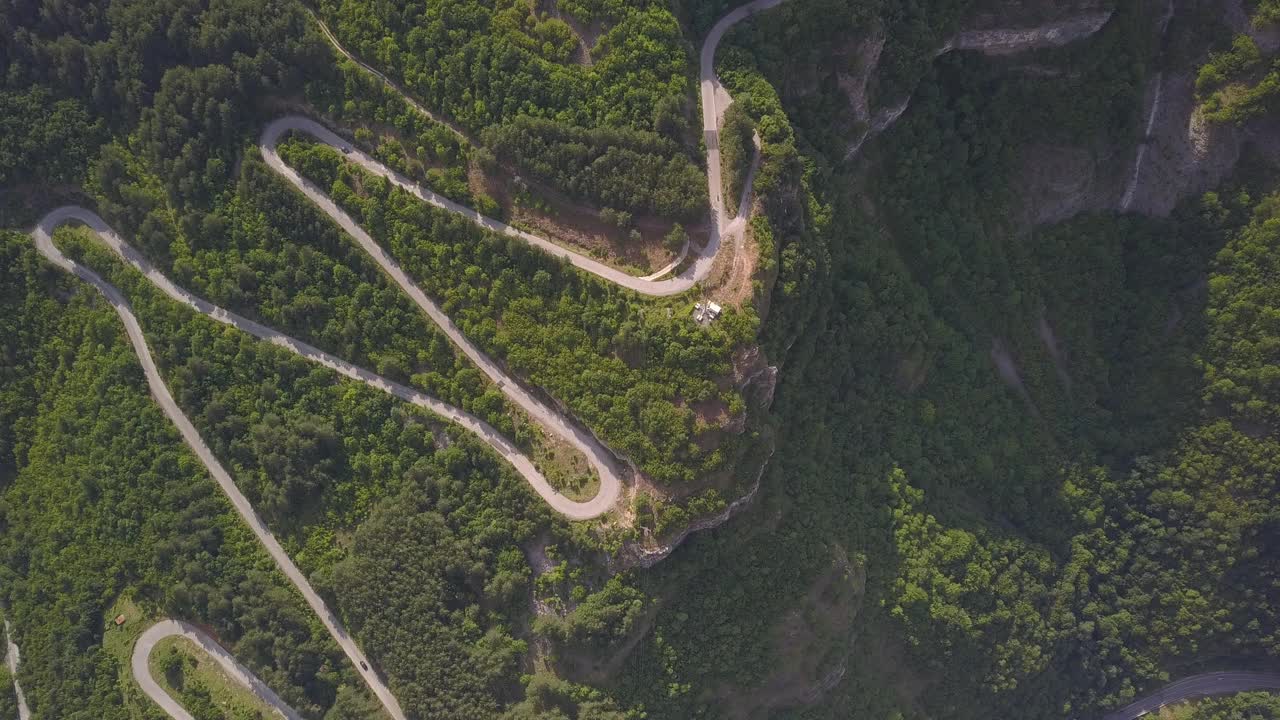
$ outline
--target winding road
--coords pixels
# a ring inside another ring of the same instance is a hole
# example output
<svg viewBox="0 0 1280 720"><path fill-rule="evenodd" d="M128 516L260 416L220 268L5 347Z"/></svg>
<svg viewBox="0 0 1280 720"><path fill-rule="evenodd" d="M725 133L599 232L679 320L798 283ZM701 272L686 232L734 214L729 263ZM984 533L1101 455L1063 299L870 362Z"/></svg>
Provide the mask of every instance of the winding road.
<svg viewBox="0 0 1280 720"><path fill-rule="evenodd" d="M740 256L750 206L751 180L760 158L760 143L757 135L752 165L735 217L728 217L725 208L719 146L719 126L732 99L715 74L714 59L718 44L730 27L753 14L779 5L786 0L754 0L727 13L712 28L704 40L700 55L700 89L706 157L708 193L712 218L708 242L677 276L665 280L661 278L687 261L687 247L676 260L657 272L644 277L637 277L541 237L480 214L476 211L422 187L355 148L347 153L348 159L430 204L462 216L491 231L520 239L554 256L565 259L578 268L641 294L655 297L676 295L688 290L710 274L724 237L732 239ZM346 226L317 196L332 205L322 191L311 187L279 158L274 145L289 130L303 132L335 148L350 147L350 143L315 121L302 116L288 116L272 122L262 133L259 146L268 163L316 202L341 225ZM458 127L434 114L415 101L395 82L345 49L325 24L316 18L318 25L335 50L403 96L410 105L430 119L442 124L464 139L468 136Z"/></svg>
<svg viewBox="0 0 1280 720"><path fill-rule="evenodd" d="M152 395L196 456L206 467L232 505L281 571L298 590L394 720L405 720L404 714L395 698L376 673L369 669L367 658L291 559L175 402L160 374L147 345L142 329L122 293L91 270L64 256L53 243L52 234L55 228L68 221L77 220L89 226L107 245L140 270L168 295L170 288L184 295L113 232L96 214L78 207L62 207L47 214L31 233L38 251L54 264L89 283L102 293L120 316L148 383ZM244 323L244 329L251 332L248 320L204 302L208 310L205 314L227 324ZM274 331L252 324L270 335ZM201 302L189 295L189 304Z"/></svg>
<svg viewBox="0 0 1280 720"><path fill-rule="evenodd" d="M376 242L329 198L281 160L274 147L287 130L300 130L341 149L346 142L309 118L289 116L269 124L262 134L261 148L267 164L287 179L353 237L379 266L508 397L538 421L582 451L601 478L600 492L588 502L575 502L556 493L530 460L493 428L476 417L209 302L174 284L93 212L77 206L63 206L48 213L30 233L38 251L53 264L94 286L110 303L120 317L154 398L282 573L299 591L393 720L405 720L404 711L347 631L311 586L175 402L156 365L140 325L123 294L94 271L63 255L53 242L55 228L72 221L84 224L113 252L171 298L216 321L244 331L361 382L425 408L475 433L507 460L554 509L573 519L593 518L612 508L620 494L622 469L617 459L594 437L539 400L479 351ZM708 181L714 219L710 242L700 255L679 276L665 281L637 278L478 213L420 187L358 151L350 151L351 159L430 203L463 216L492 231L516 236L603 278L650 296L672 295L688 289L709 272L723 235L734 236L741 245L750 190L749 177L737 219L725 218L720 171L717 124L730 100L713 73L714 48L729 26L758 9L772 7L783 0L757 0L720 20L707 38L702 55L704 121L708 146ZM142 687L176 719L190 717L151 680L145 661L157 639L175 633L191 636L203 645L218 647L187 624L168 620L148 630L133 657L133 669ZM209 652L252 688L255 679L220 648ZM8 655L10 667L16 669L18 652L10 641ZM360 63L388 83L388 78Z"/></svg>
<svg viewBox="0 0 1280 720"><path fill-rule="evenodd" d="M601 479L600 491L590 500L578 503L558 493L526 455L489 424L471 414L411 388L364 369L313 346L204 300L172 282L92 211L76 206L64 206L47 214L32 233L38 250L49 260L97 287L123 316L134 317L123 294L92 271L62 255L52 241L52 234L59 225L76 220L88 227L111 250L167 296L205 316L272 343L320 365L423 408L470 430L510 463L550 506L572 520L597 518L613 506L621 492L623 471L610 452L595 438L540 401L504 373L489 357L481 353L380 247L341 210L333 208L346 222L339 221L359 242L461 349L517 404L546 427L582 451ZM140 333L135 348L141 358L146 346ZM148 368L148 381L163 386L163 379L157 374L153 379Z"/></svg>
<svg viewBox="0 0 1280 720"><path fill-rule="evenodd" d="M1225 671L1223 672L1205 673L1178 680L1124 707L1103 716L1103 720L1131 720L1153 712L1164 706L1196 698L1260 690L1280 690L1280 673L1271 673L1240 671Z"/></svg>
<svg viewBox="0 0 1280 720"><path fill-rule="evenodd" d="M131 655L131 669L133 676L146 695L150 698L175 720L196 720L178 702L163 689L150 672L149 658L158 642L167 637L179 636L190 640L207 653L224 671L228 676L269 705L282 717L288 720L303 720L301 716L286 703L264 683L240 663L225 649L197 627L189 623L170 619L160 621L148 628L137 640Z"/></svg>
<svg viewBox="0 0 1280 720"><path fill-rule="evenodd" d="M267 164L293 184L352 237L380 267L510 399L546 427L582 451L601 478L601 491L588 502L574 502L556 492L524 453L479 418L202 299L172 283L93 212L73 205L59 208L46 215L31 233L39 252L56 265L94 286L116 310L142 367L152 395L284 575L296 587L393 720L406 718L395 697L369 665L367 658L299 570L178 407L158 371L139 324L122 293L91 270L64 256L51 241L56 227L77 221L89 227L109 248L171 298L219 322L237 328L347 376L426 409L476 434L511 464L549 505L570 519L593 519L612 507L621 493L623 469L616 457L596 439L506 375L497 364L478 350L377 243L324 193L283 162L274 147L287 131L304 132L333 147L344 148L347 142L312 119L290 115L269 124L260 137L260 148ZM759 142L737 216L729 219L725 210L718 143L718 126L731 99L714 74L715 47L730 27L754 13L780 4L784 0L755 0L728 13L714 25L701 48L700 79L709 196L713 220L710 241L679 275L666 280L658 279L678 266L679 261L647 278L638 278L479 213L421 187L356 149L347 158L433 205L465 217L491 231L516 237L595 275L648 296L667 296L686 291L709 274L723 237L731 238L741 248L751 189L751 175L759 158ZM138 640L130 664L141 689L176 720L192 718L151 677L147 660L157 641L178 634L198 643L234 678L291 720L299 717L277 695L198 628L182 621L167 620L150 627ZM1254 690L1280 690L1280 673L1219 672L1182 679L1106 716L1103 720L1131 720L1169 704L1192 698ZM14 679L21 720L31 717L16 678L19 655L6 623L7 663ZM386 76L347 53L321 23L324 33L341 53L400 92L400 88ZM413 107L462 135L460 131L405 96Z"/></svg>

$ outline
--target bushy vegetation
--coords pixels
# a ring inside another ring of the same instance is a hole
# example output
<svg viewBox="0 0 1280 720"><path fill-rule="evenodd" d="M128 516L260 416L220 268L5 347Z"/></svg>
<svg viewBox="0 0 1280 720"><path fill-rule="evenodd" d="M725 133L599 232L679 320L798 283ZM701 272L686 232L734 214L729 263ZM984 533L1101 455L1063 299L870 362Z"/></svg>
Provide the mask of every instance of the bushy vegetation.
<svg viewBox="0 0 1280 720"><path fill-rule="evenodd" d="M322 17L351 51L403 83L406 89L426 105L474 131L528 114L578 126L622 126L662 132L685 123L686 101L692 90L687 51L675 18L659 3L626 3L616 9L623 11L592 49L593 66L585 67L564 64L562 52L545 58L538 28L555 19L537 16L526 1L510 0L482 4L469 0L450 0L441 3L409 2L392 7L355 0L327 0L319 5Z"/></svg>
<svg viewBox="0 0 1280 720"><path fill-rule="evenodd" d="M202 623L293 706L310 718L323 715L341 686L360 683L315 617L277 572L146 391L142 373L115 313L90 290L38 260L27 236L5 232L2 239L4 356L13 362L4 387L4 471L0 476L0 522L6 530L0 537L0 598L22 650L21 678L29 704L38 717L130 718L124 661L103 650L106 608L127 595L156 612Z"/></svg>
<svg viewBox="0 0 1280 720"><path fill-rule="evenodd" d="M511 122L486 129L483 135L484 144L501 159L539 179L597 206L625 209L631 212L657 215L665 219L697 222L705 220L707 207L706 188L703 173L675 144L653 133L621 128L585 128L563 125L551 120L521 116Z"/></svg>
<svg viewBox="0 0 1280 720"><path fill-rule="evenodd" d="M734 103L725 113L724 121L719 137L720 142L721 162L723 169L725 200L730 211L736 210L746 180L754 150L753 136L754 130L753 123L742 103Z"/></svg>
<svg viewBox="0 0 1280 720"><path fill-rule="evenodd" d="M1210 121L1241 123L1261 117L1274 110L1280 100L1280 68L1274 55L1264 56L1256 41L1249 34L1239 34L1231 42L1230 47L1210 54L1209 59L1200 66L1196 79L1197 97L1202 100L1205 117ZM1274 23L1277 17L1277 8L1274 3L1262 2L1253 7L1252 21L1255 27L1263 28Z"/></svg>
<svg viewBox="0 0 1280 720"><path fill-rule="evenodd" d="M336 202L353 214L482 349L505 361L510 369L560 400L611 447L630 458L655 479L665 483L686 482L721 465L723 454L698 447L698 439L716 431L709 418L699 418L693 406L710 401L741 409L740 395L716 386L716 378L729 374L731 351L753 338L757 322L750 312L730 309L716 325L704 329L659 307L639 302L613 285L588 276L520 241L490 234L466 220L426 204L347 163L329 147L298 141L280 145L281 156L321 187L329 188Z"/></svg>
<svg viewBox="0 0 1280 720"><path fill-rule="evenodd" d="M805 649L833 674L819 704L766 710L792 720L846 717L1094 717L1216 656L1272 662L1277 645L1275 479L1280 450L1274 379L1280 205L1261 172L1183 205L1168 221L1094 214L1040 229L1020 225L1019 178L1034 142L1079 146L1104 159L1127 156L1149 67L1143 7L1124 5L1098 38L1033 58L1071 71L1039 76L974 56L931 57L970 5L786 3L768 23L746 22L721 55L724 81L762 137L759 292L773 291L762 333L771 361L781 364L776 449L755 503L727 527L697 535L656 569L604 578L586 563L597 546L559 521L482 445L397 402L179 308L91 245L60 238L127 291L179 402L383 670L412 717L715 718L776 677L779 633L836 554L859 558L867 587L850 632L822 636ZM308 98L333 119L360 124L379 156L462 198L467 149L348 65L340 66L296 5L222 0L179 13L146 3L106 3L95 23L56 3L5 11L7 79L0 171L17 183L84 183L108 217L179 282L214 300L474 411L520 437L502 401L340 233L263 167L251 144L274 99ZM115 316L88 291L38 262L24 237L5 236L0 287L0 597L23 645L23 686L46 717L125 717L122 666L102 649L102 613L119 595L213 627L232 650L309 717L367 717L371 702L311 615L276 574L148 398ZM742 403L714 382L756 327L751 312L731 313L708 332L534 252L417 203L319 147L291 140L281 152L354 214L485 349L557 400L656 478L675 483L721 465L701 409ZM564 2L566 14L606 25L592 69L570 67L567 28L515 2L377 6L349 1L320 10L352 49L471 131L514 144L511 156L557 186L581 181L567 157L621 143L654 175L660 158L689 158L689 54L675 17L701 34L728 4ZM847 171L841 168L847 101L818 59L858 32L878 29L887 35L872 105L915 93L910 110ZM1200 91L1215 93L1270 70L1242 43L1211 58ZM1201 702L1204 718L1266 715L1266 696ZM547 535L569 555L536 581L523 548ZM1005 350L1022 383L1013 389L993 370L992 348ZM641 525L662 532L666 509L637 504ZM522 679L534 644L547 649L544 669ZM554 612L533 622L529 592ZM610 191L657 206L621 183ZM574 669L609 668L586 683ZM1247 112L1271 109L1265 91Z"/></svg>
<svg viewBox="0 0 1280 720"><path fill-rule="evenodd" d="M1280 716L1280 696L1263 692L1249 692L1226 697L1210 698L1163 710L1162 714L1167 714L1170 720L1271 720Z"/></svg>
<svg viewBox="0 0 1280 720"><path fill-rule="evenodd" d="M18 707L16 694L13 685L13 679L9 672L7 665L0 664L0 713L4 713L6 717L18 717Z"/></svg>

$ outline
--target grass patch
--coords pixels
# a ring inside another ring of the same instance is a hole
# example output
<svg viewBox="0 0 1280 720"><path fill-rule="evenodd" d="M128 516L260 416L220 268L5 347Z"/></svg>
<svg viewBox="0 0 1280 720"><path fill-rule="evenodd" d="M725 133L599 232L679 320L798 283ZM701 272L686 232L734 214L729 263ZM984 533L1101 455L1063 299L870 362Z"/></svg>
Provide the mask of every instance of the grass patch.
<svg viewBox="0 0 1280 720"><path fill-rule="evenodd" d="M125 701L123 705L136 720L151 717L146 711L153 705L133 680L130 663L132 651L136 641L143 631L158 619L128 598L120 597L103 615L103 648L109 656L115 660L118 671L118 681ZM116 625L115 618L124 616L124 624Z"/></svg>
<svg viewBox="0 0 1280 720"><path fill-rule="evenodd" d="M255 720L279 717L273 709L250 691L228 676L212 657L194 643L183 637L174 636L165 638L157 643L148 661L150 671L162 688L181 703L186 710L198 719Z"/></svg>
<svg viewBox="0 0 1280 720"><path fill-rule="evenodd" d="M535 444L533 459L536 466L555 489L573 501L584 501L592 499L598 494L600 487L599 476L589 464L585 455L562 439L549 433L542 433L540 441Z"/></svg>

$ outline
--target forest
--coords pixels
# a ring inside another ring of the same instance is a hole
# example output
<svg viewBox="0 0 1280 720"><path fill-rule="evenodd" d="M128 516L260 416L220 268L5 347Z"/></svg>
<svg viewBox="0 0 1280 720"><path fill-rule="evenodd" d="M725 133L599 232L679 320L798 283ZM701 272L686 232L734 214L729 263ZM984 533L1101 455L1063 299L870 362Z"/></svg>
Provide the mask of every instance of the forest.
<svg viewBox="0 0 1280 720"><path fill-rule="evenodd" d="M279 146L281 156L319 186L331 189L331 196L358 219L444 308L467 335L520 376L567 403L572 412L614 448L632 458L649 476L662 483L686 483L721 466L726 457L717 449L705 450L725 420L746 410L740 393L718 388L716 380L730 373L731 352L752 340L759 324L750 307L730 310L710 329L688 323L683 303L678 314L641 302L613 285L582 274L519 241L490 234L451 214L420 202L406 192L343 162L338 152L324 145L296 142ZM706 405L725 407L719 416L697 409Z"/></svg>
<svg viewBox="0 0 1280 720"><path fill-rule="evenodd" d="M679 489L753 443L717 431L744 401L718 383L735 351L759 333L768 361L782 368L771 427L777 449L744 515L692 538L655 568L614 573L604 560L613 540L556 518L484 445L432 417L173 304L78 230L60 231L58 246L101 271L128 296L176 399L383 674L411 717L603 720L730 718L770 688L813 689L785 675L797 649L833 680L812 703L760 701L758 712L779 718L1093 718L1173 679L1230 661L1274 668L1277 643L1276 386L1280 207L1275 168L1249 146L1235 175L1161 219L1099 211L1041 225L1019 225L1024 166L1038 142L1078 146L1122 169L1141 136L1143 95L1156 71L1189 73L1214 122L1237 124L1273 114L1272 58L1220 26L1216 4L1199 0L1174 18L1161 56L1148 3L1125 4L1095 38L1017 61L1066 73L1019 72L1012 62L934 51L980 3L794 1L732 31L717 57L722 79L737 101L725 159L736 180L752 127L762 136L756 301L706 332L693 332L685 301L647 302L420 204L301 138L281 145L282 156L323 187L397 257L477 342L659 480ZM0 226L0 378L0 606L24 651L20 678L38 718L126 718L148 713L105 626L110 609L125 598L150 614L200 622L309 719L371 718L378 710L335 645L262 553L152 401L116 316L90 289L39 260L22 228L64 197L93 206L175 281L207 298L484 417L527 449L537 434L335 227L266 168L253 145L263 122L285 111L308 111L440 192L481 207L466 174L485 154L577 200L616 212L694 218L705 201L696 128L695 47L730 2L564 0L559 18L523 2L325 3L313 9L345 45L481 144L461 138L335 53L304 6L282 0L167 0L73 4L31 0L0 8L0 65ZM882 30L886 43L869 91L873 108L912 98L903 117L846 164L847 102L824 59L868 26ZM1245 694L1174 709L1177 718L1273 717L1273 695ZM1022 390L1003 382L992 361L999 348L1015 363ZM1271 1L1248 6L1260 28L1280 17ZM662 516L640 501L628 511L659 528ZM535 545L551 567L535 573Z"/></svg>
<svg viewBox="0 0 1280 720"><path fill-rule="evenodd" d="M674 221L697 222L704 219L707 207L706 186L703 174L672 142L652 133L637 130L564 126L551 120L521 116L509 123L487 128L483 135L484 145L501 160L594 205L653 215Z"/></svg>

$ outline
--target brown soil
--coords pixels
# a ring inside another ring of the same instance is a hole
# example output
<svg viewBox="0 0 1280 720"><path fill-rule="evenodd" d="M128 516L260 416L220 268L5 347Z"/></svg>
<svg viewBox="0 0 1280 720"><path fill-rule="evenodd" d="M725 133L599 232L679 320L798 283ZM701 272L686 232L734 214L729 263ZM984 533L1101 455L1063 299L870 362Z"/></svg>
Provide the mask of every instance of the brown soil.
<svg viewBox="0 0 1280 720"><path fill-rule="evenodd" d="M639 276L647 275L669 264L677 256L663 245L663 239L673 224L665 219L647 216L636 218L635 224L642 237L638 244L616 227L601 220L598 210L578 202L542 184L520 178L505 167L488 176L473 166L469 179L472 191L485 193L497 201L511 224L542 235L562 246L587 254L610 265ZM521 184L528 188L529 194L548 207L549 213L518 202L515 189ZM694 246L704 245L708 236L706 226L685 227Z"/></svg>
<svg viewBox="0 0 1280 720"><path fill-rule="evenodd" d="M895 386L904 393L909 394L913 393L922 386L927 379L933 359L927 352L923 345L917 344L912 350L898 360L895 369Z"/></svg>
<svg viewBox="0 0 1280 720"><path fill-rule="evenodd" d="M741 253L731 238L724 238L711 270L702 283L704 299L712 300L725 307L742 307L753 300L755 295L753 282L759 261L759 248L748 223L744 233ZM758 206L753 208L752 215L759 210Z"/></svg>

